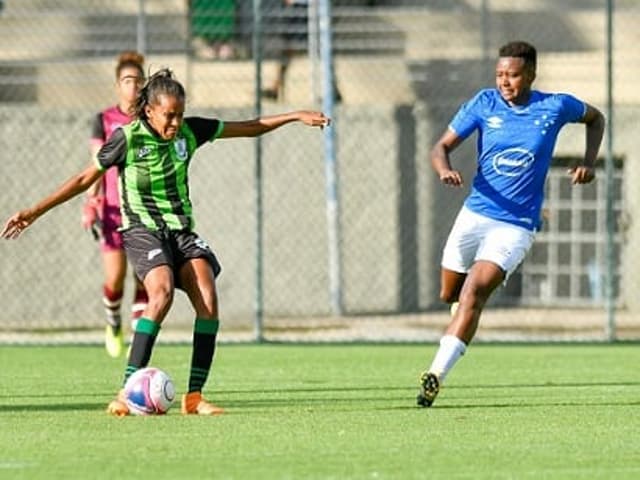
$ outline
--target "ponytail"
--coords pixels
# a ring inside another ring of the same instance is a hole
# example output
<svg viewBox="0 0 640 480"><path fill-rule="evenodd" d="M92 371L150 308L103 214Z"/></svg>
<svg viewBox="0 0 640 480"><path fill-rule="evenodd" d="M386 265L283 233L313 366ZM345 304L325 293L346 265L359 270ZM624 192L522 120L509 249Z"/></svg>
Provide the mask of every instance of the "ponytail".
<svg viewBox="0 0 640 480"><path fill-rule="evenodd" d="M175 97L179 99L184 100L186 96L184 88L181 83L174 78L173 73L170 69L164 68L150 76L146 83L141 89L138 95L135 106L135 114L137 118L146 119L145 106L153 104L157 104L159 95L166 95Z"/></svg>

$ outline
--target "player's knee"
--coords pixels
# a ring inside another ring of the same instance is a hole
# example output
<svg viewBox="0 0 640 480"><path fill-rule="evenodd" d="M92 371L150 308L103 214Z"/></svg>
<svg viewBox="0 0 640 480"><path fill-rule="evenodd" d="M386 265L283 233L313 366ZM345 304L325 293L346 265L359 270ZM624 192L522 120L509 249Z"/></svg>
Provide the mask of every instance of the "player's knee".
<svg viewBox="0 0 640 480"><path fill-rule="evenodd" d="M198 302L198 304L194 305L198 316L204 318L217 318L218 313L217 297L214 290L207 295L203 295L202 302Z"/></svg>
<svg viewBox="0 0 640 480"><path fill-rule="evenodd" d="M487 289L479 288L475 288L472 286L469 288L465 288L461 293L459 299L460 303L464 303L468 308L473 309L477 309L482 310L489 297L490 293Z"/></svg>
<svg viewBox="0 0 640 480"><path fill-rule="evenodd" d="M173 300L173 289L169 286L156 288L152 292L148 292L148 297L147 310L156 314L153 318L163 318L170 308Z"/></svg>

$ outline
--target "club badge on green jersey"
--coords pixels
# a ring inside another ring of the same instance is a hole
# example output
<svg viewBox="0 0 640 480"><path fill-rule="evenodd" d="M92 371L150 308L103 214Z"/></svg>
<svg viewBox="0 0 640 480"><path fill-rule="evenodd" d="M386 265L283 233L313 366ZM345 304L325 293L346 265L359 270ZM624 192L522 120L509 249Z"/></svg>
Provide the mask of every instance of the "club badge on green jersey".
<svg viewBox="0 0 640 480"><path fill-rule="evenodd" d="M174 146L178 159L181 161L185 161L188 159L188 155L187 142L185 138L179 138L174 142Z"/></svg>

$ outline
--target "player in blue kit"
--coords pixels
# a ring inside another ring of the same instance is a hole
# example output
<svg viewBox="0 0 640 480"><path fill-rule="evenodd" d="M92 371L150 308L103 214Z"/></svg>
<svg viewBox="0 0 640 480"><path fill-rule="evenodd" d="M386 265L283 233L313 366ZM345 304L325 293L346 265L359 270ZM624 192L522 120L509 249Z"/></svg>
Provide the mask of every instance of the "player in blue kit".
<svg viewBox="0 0 640 480"><path fill-rule="evenodd" d="M432 166L443 184L458 187L464 185L461 173L451 167L449 154L474 132L478 131L477 150L477 170L470 193L458 215L447 240L442 257L440 298L448 303L457 305L429 369L421 375L417 405L431 407L447 374L465 351L475 334L483 307L494 290L507 279L522 261L533 243L535 232L539 229L545 182L557 137L562 127L568 123L584 123L586 127L586 148L583 163L569 170L573 184L587 184L595 178L594 165L603 135L605 120L601 112L592 106L568 94L544 93L531 88L536 75L537 52L531 44L518 41L500 47L496 70L496 88L482 90L460 108L430 154Z"/></svg>

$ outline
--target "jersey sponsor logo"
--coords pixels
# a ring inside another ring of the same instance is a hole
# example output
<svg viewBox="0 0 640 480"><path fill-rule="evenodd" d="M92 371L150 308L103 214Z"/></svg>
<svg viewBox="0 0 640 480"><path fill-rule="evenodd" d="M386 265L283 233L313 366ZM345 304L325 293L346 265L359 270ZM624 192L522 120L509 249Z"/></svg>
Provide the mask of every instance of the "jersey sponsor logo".
<svg viewBox="0 0 640 480"><path fill-rule="evenodd" d="M188 157L187 143L185 138L179 138L174 142L174 146L177 156L180 161L186 161Z"/></svg>
<svg viewBox="0 0 640 480"><path fill-rule="evenodd" d="M500 117L496 116L492 116L487 119L487 125L489 128L498 129L502 128L503 122L503 121Z"/></svg>
<svg viewBox="0 0 640 480"><path fill-rule="evenodd" d="M157 256L162 253L162 249L158 248L156 249L154 249L148 252L147 256L148 260L152 260Z"/></svg>
<svg viewBox="0 0 640 480"><path fill-rule="evenodd" d="M509 148L497 154L493 157L493 165L494 171L500 175L511 177L515 177L520 175L531 166L535 158L533 154L527 150L520 148Z"/></svg>
<svg viewBox="0 0 640 480"><path fill-rule="evenodd" d="M152 149L150 146L144 146L140 148L139 148L136 155L138 159L141 159L145 157L150 153L151 153Z"/></svg>

